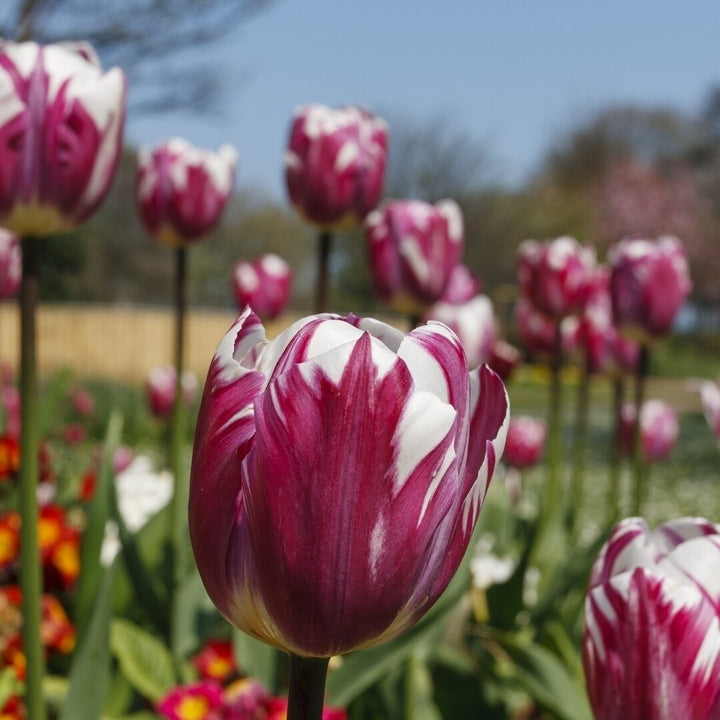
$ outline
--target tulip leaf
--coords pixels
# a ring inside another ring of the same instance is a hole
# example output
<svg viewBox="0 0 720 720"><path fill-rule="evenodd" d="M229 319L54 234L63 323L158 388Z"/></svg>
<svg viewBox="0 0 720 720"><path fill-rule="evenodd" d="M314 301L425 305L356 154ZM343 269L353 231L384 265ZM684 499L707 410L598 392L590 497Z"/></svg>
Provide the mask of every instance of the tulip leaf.
<svg viewBox="0 0 720 720"><path fill-rule="evenodd" d="M100 564L100 556L106 523L110 513L112 485L114 477L113 462L113 454L119 442L122 426L122 417L116 410L111 416L108 424L103 446L103 451L95 495L86 512L87 521L83 536L81 552L81 572L78 578L74 613L78 640L81 645L88 621L93 615L92 609L93 601L97 598L103 570Z"/></svg>
<svg viewBox="0 0 720 720"><path fill-rule="evenodd" d="M122 671L133 686L140 694L154 702L162 698L177 682L171 654L161 641L142 628L124 619L117 619L112 622L111 635L111 648L118 661Z"/></svg>
<svg viewBox="0 0 720 720"><path fill-rule="evenodd" d="M514 676L517 681L540 706L554 714L560 720L592 720L592 713L584 690L555 654L538 644L527 642L505 633L493 633L493 639L497 641L507 653L514 665Z"/></svg>
<svg viewBox="0 0 720 720"><path fill-rule="evenodd" d="M70 671L68 692L62 707L60 720L95 720L101 715L104 705L110 670L109 640L112 600L112 579L113 571L112 567L103 573L87 627L79 646L75 653Z"/></svg>
<svg viewBox="0 0 720 720"><path fill-rule="evenodd" d="M69 682L67 678L55 675L45 675L43 679L42 692L44 700L48 706L50 708L58 713L62 707L68 692Z"/></svg>
<svg viewBox="0 0 720 720"><path fill-rule="evenodd" d="M234 628L232 638L235 655L242 672L247 675L257 678L264 687L274 693L279 692L281 666L285 661L284 654L272 647Z"/></svg>
<svg viewBox="0 0 720 720"><path fill-rule="evenodd" d="M417 652L412 652L406 670L405 699L406 703L404 720L443 720L441 715L433 700L433 680L427 665Z"/></svg>

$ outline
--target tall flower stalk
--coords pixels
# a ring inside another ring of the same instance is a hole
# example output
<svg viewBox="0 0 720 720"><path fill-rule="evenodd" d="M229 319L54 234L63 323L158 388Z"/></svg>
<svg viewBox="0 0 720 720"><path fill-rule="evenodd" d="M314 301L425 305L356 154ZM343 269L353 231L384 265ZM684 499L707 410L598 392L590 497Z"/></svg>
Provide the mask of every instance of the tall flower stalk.
<svg viewBox="0 0 720 720"><path fill-rule="evenodd" d="M103 72L93 48L83 42L41 46L32 42L0 44L0 83L4 89L0 103L0 137L4 137L0 160L4 172L0 173L0 222L22 238L22 274L20 294L21 336L21 428L20 432L21 586L23 594L23 643L26 659L25 699L28 718L35 720L46 718L43 697L44 658L40 635L40 608L42 589L38 543L38 506L36 494L39 470L38 388L36 350L36 315L42 238L77 227L93 213L105 197L114 176L122 143L125 109L125 77L118 68Z"/></svg>
<svg viewBox="0 0 720 720"><path fill-rule="evenodd" d="M634 397L635 413L632 436L633 480L633 514L638 517L642 516L643 505L646 498L648 469L643 447L643 441L641 428L642 410L645 401L646 389L645 389L649 366L649 349L647 345L643 344L640 349L640 354L635 375Z"/></svg>

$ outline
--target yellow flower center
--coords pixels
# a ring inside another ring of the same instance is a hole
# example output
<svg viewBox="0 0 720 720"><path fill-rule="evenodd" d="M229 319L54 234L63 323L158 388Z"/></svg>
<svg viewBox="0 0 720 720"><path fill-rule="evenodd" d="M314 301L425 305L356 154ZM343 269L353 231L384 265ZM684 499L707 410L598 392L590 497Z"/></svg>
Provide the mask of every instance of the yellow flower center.
<svg viewBox="0 0 720 720"><path fill-rule="evenodd" d="M0 526L0 565L6 564L13 561L16 558L18 550L17 535L8 528Z"/></svg>
<svg viewBox="0 0 720 720"><path fill-rule="evenodd" d="M54 519L41 519L38 522L38 541L41 549L49 547L55 543L59 537L61 528L58 522Z"/></svg>
<svg viewBox="0 0 720 720"><path fill-rule="evenodd" d="M177 708L177 715L183 720L203 720L208 712L209 704L207 698L196 696L188 696L181 700Z"/></svg>
<svg viewBox="0 0 720 720"><path fill-rule="evenodd" d="M65 579L71 581L79 576L80 564L78 547L75 542L67 541L59 544L53 553L52 558L53 563L58 570Z"/></svg>

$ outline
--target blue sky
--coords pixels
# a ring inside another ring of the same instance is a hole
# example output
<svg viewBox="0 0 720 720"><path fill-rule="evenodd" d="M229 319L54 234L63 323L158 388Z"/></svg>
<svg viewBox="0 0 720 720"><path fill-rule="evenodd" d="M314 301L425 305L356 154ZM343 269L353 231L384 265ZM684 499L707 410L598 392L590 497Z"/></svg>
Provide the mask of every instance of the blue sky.
<svg viewBox="0 0 720 720"><path fill-rule="evenodd" d="M278 199L284 198L281 165L291 113L295 105L312 100L330 105L355 103L424 118L451 115L454 126L485 141L501 180L519 183L538 162L551 140L599 107L612 102L633 102L645 105L669 105L691 112L697 111L711 85L720 82L720 3L707 0L683 3L650 0L573 0L484 2L468 0L441 3L428 0L280 0L206 52L211 53L226 92L224 113L128 119L127 137L133 143L153 143L178 134L201 146L215 147L225 140L234 143L240 155L237 183L260 185Z"/></svg>

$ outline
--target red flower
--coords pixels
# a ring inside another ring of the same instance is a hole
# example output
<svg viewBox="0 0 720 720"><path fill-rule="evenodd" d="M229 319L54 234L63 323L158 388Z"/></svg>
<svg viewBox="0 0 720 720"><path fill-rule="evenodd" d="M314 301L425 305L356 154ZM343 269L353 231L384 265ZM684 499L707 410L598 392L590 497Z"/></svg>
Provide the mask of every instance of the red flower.
<svg viewBox="0 0 720 720"><path fill-rule="evenodd" d="M271 698L267 704L268 715L266 720L286 720L287 716L288 700L284 698ZM347 720L347 714L345 710L340 708L334 708L326 707L323 709L322 720Z"/></svg>
<svg viewBox="0 0 720 720"><path fill-rule="evenodd" d="M211 680L198 683L179 686L174 688L157 703L157 711L168 720L221 720L222 716L221 711L223 704L223 690L221 686Z"/></svg>
<svg viewBox="0 0 720 720"><path fill-rule="evenodd" d="M202 679L209 680L214 680L221 683L227 680L232 675L237 674L237 667L233 653L232 645L229 641L219 640L212 640L207 642L201 651L193 657L193 663L199 672Z"/></svg>
<svg viewBox="0 0 720 720"><path fill-rule="evenodd" d="M20 517L18 513L14 512L9 512L0 516L0 570L5 570L15 563L19 556L20 530Z"/></svg>
<svg viewBox="0 0 720 720"><path fill-rule="evenodd" d="M0 436L0 482L9 478L15 478L19 469L19 445L16 439L8 435Z"/></svg>

